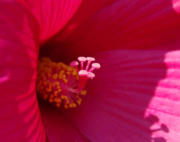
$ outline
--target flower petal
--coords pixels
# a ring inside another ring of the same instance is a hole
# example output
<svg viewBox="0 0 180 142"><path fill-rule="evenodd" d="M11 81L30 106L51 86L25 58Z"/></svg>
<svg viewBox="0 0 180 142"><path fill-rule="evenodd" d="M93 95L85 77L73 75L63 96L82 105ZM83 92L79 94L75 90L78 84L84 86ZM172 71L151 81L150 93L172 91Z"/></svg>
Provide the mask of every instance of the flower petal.
<svg viewBox="0 0 180 142"><path fill-rule="evenodd" d="M37 55L38 51L36 42L38 39L37 37L39 30L35 28L37 25L31 14L26 11L22 6L15 2L11 1L8 2L2 1L0 3L0 42L0 55L1 59L0 64L0 111L0 141L13 142L27 141L30 142L44 142L46 137L45 132L41 119L36 97L35 83L36 79L36 71Z"/></svg>
<svg viewBox="0 0 180 142"><path fill-rule="evenodd" d="M17 0L19 1L30 11L31 11L36 18L40 26L41 30L40 34L41 42L48 39L61 30L65 25L72 17L75 13L79 7L82 1L82 0L41 0Z"/></svg>
<svg viewBox="0 0 180 142"><path fill-rule="evenodd" d="M110 141L115 142L120 141L127 142L131 142L135 140L139 142L148 142L152 141L157 142L161 141L178 142L180 138L180 126L178 125L180 122L180 84L179 80L180 74L179 70L180 66L180 50L175 51L161 50L119 50L115 51L109 51L98 54L98 58L102 68L97 76L96 80L93 80L88 89L89 92L84 103L76 112L67 113L70 122L78 128L80 132L84 134L90 141L97 142L108 142Z"/></svg>
<svg viewBox="0 0 180 142"><path fill-rule="evenodd" d="M174 8L178 9L179 5L179 0L165 0L167 1L161 0L122 0L106 0L98 2L94 0L90 0L83 3L80 9L77 14L66 27L53 41L62 45L66 48L70 48L72 52L79 52L83 51L87 53L91 52L100 51L108 49L126 48L139 48L137 49L151 48L155 45L164 43L168 40L173 40L179 38L180 26L180 16Z"/></svg>
<svg viewBox="0 0 180 142"><path fill-rule="evenodd" d="M44 121L45 126L47 130L47 134L50 141L51 142L61 142L59 141L66 142L88 142L87 138L82 135L78 130L77 128L70 124L62 114L62 113L57 111L54 107L50 106L49 105L42 102L41 101L40 106L41 110L43 119Z"/></svg>

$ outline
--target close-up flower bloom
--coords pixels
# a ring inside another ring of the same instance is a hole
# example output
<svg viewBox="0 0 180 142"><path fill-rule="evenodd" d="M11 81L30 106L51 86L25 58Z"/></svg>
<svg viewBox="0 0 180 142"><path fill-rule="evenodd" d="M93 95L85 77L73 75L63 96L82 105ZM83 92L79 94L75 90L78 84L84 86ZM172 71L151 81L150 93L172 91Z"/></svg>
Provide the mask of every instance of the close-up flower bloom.
<svg viewBox="0 0 180 142"><path fill-rule="evenodd" d="M180 44L180 0L0 0L0 93L0 141L5 142L122 142L180 142L180 137L180 52L179 48Z"/></svg>

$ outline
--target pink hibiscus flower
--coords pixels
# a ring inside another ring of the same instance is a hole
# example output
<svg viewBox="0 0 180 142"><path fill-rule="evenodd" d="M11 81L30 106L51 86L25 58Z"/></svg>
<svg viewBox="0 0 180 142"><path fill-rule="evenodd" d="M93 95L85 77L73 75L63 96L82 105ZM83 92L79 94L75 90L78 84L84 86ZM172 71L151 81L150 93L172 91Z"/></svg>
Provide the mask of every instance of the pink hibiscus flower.
<svg viewBox="0 0 180 142"><path fill-rule="evenodd" d="M180 27L180 0L115 0L73 0L0 0L0 55L1 59L0 66L0 89L1 93L0 106L0 140L4 142L43 142L47 141L54 142L130 142L134 141L143 142L179 142L180 138L180 109L180 88L179 83L180 53L179 49L180 41L179 37ZM96 78L88 83L86 88L88 93L81 106L75 109L65 111L59 110L42 102L37 101L36 89L37 67L39 52L40 50L40 56L47 56L56 61L70 62L80 55L94 56L103 68L97 72Z"/></svg>

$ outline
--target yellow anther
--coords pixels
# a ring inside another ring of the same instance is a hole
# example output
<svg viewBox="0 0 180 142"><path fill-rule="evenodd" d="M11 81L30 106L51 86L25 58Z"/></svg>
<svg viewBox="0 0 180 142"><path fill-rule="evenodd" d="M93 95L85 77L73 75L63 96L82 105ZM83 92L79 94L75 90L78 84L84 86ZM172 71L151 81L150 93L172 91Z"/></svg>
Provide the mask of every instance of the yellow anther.
<svg viewBox="0 0 180 142"><path fill-rule="evenodd" d="M57 96L58 92L56 90L54 93L54 96Z"/></svg>
<svg viewBox="0 0 180 142"><path fill-rule="evenodd" d="M57 81L55 81L55 83L58 87L59 86L59 82Z"/></svg>
<svg viewBox="0 0 180 142"><path fill-rule="evenodd" d="M59 94L61 91L61 89L59 87L57 91Z"/></svg>
<svg viewBox="0 0 180 142"><path fill-rule="evenodd" d="M64 100L66 100L66 102L69 100L67 96L64 96Z"/></svg>
<svg viewBox="0 0 180 142"><path fill-rule="evenodd" d="M81 93L81 95L86 95L87 93L87 91L86 90L82 90Z"/></svg>
<svg viewBox="0 0 180 142"><path fill-rule="evenodd" d="M67 67L67 71L71 72L72 71L72 67Z"/></svg>
<svg viewBox="0 0 180 142"><path fill-rule="evenodd" d="M61 99L60 98L56 98L56 102L59 103L61 102Z"/></svg>
<svg viewBox="0 0 180 142"><path fill-rule="evenodd" d="M55 81L58 77L57 73L56 73L54 74L53 75L53 79L55 79Z"/></svg>
<svg viewBox="0 0 180 142"><path fill-rule="evenodd" d="M82 99L80 97L77 101L78 104L80 105L82 101Z"/></svg>
<svg viewBox="0 0 180 142"><path fill-rule="evenodd" d="M63 79L64 83L66 83L67 85L68 81L67 79Z"/></svg>
<svg viewBox="0 0 180 142"><path fill-rule="evenodd" d="M64 74L64 70L60 70L62 71L59 73Z"/></svg>
<svg viewBox="0 0 180 142"><path fill-rule="evenodd" d="M69 104L70 103L69 99L66 99L66 103Z"/></svg>
<svg viewBox="0 0 180 142"><path fill-rule="evenodd" d="M74 103L72 103L70 104L69 105L70 108L75 108L76 106L76 104Z"/></svg>
<svg viewBox="0 0 180 142"><path fill-rule="evenodd" d="M69 107L72 108L72 104L69 104Z"/></svg>
<svg viewBox="0 0 180 142"><path fill-rule="evenodd" d="M72 74L74 75L72 76L76 76L77 75L77 71L74 70Z"/></svg>
<svg viewBox="0 0 180 142"><path fill-rule="evenodd" d="M64 73L62 77L64 79L66 79L66 75Z"/></svg>
<svg viewBox="0 0 180 142"><path fill-rule="evenodd" d="M60 72L59 77L59 79L62 79L62 76Z"/></svg>

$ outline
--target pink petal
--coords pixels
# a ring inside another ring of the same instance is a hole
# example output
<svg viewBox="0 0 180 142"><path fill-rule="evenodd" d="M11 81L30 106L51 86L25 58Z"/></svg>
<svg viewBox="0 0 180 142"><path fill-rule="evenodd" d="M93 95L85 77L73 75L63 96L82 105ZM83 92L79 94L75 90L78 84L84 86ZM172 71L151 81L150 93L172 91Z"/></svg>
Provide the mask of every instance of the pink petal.
<svg viewBox="0 0 180 142"><path fill-rule="evenodd" d="M37 24L34 19L22 6L12 1L6 2L1 1L0 4L0 58L0 109L0 141L7 142L18 142L22 141L35 142L44 142L46 137L45 132L41 119L36 97L35 85L36 75L37 51L38 51L36 42L38 33ZM33 34L36 33L37 35Z"/></svg>
<svg viewBox="0 0 180 142"><path fill-rule="evenodd" d="M63 28L72 17L75 13L79 7L82 1L83 0L17 0L19 1L30 11L37 20L39 24L41 30L40 32L40 36L41 42L42 42L53 36Z"/></svg>
<svg viewBox="0 0 180 142"><path fill-rule="evenodd" d="M67 113L67 117L75 127L91 141L96 142L130 142L134 141L141 142L163 142L166 140L169 142L179 142L180 138L180 112L180 81L179 83L180 74L179 70L180 66L180 50L175 51L163 50L118 50L116 51L110 51L99 53L97 58L101 64L102 68L97 75L97 79L92 81L88 88L89 93L84 103L75 113Z"/></svg>
<svg viewBox="0 0 180 142"><path fill-rule="evenodd" d="M55 37L54 41L57 45L61 44L63 48L68 48L74 53L83 51L88 53L92 52L118 48L151 48L158 44L165 44L167 40L173 40L179 38L180 26L180 16L176 9L180 8L179 7L179 0L132 0L105 0L99 1L93 0L82 3L81 7L76 15L60 34Z"/></svg>
<svg viewBox="0 0 180 142"><path fill-rule="evenodd" d="M58 112L55 108L50 106L47 104L40 103L41 111L42 111L42 115L46 129L47 129L47 134L50 141L51 142L85 142L89 142L87 138L83 136L81 132L68 121L66 120L68 119L63 116L62 112Z"/></svg>
<svg viewBox="0 0 180 142"><path fill-rule="evenodd" d="M176 12L179 13L180 13L180 0L172 0L173 7Z"/></svg>

